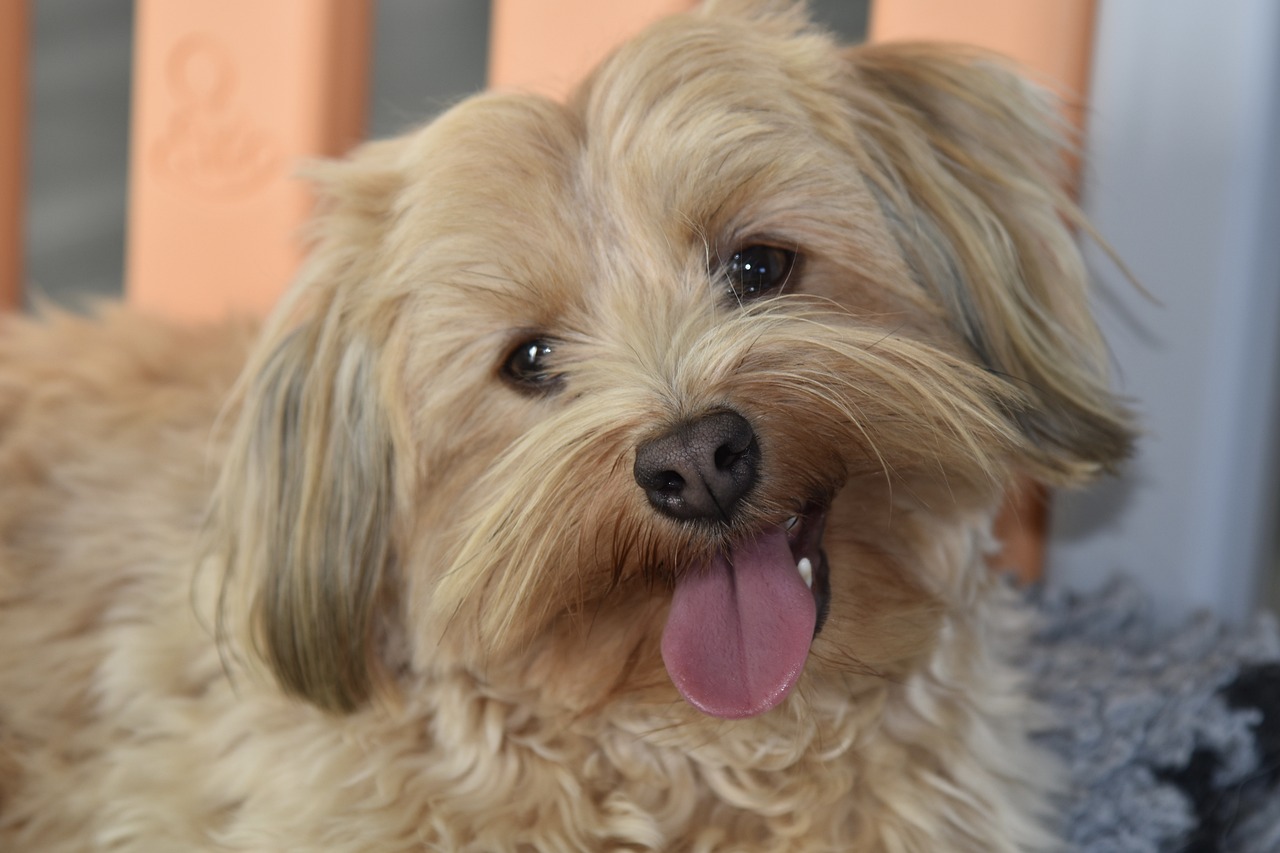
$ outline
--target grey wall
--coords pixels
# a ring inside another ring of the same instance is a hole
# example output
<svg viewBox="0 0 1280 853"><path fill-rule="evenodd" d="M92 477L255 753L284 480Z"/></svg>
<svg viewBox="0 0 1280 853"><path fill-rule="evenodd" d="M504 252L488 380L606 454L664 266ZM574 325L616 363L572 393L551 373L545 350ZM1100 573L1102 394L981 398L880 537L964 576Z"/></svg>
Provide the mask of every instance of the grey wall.
<svg viewBox="0 0 1280 853"><path fill-rule="evenodd" d="M132 0L37 0L32 5L32 49L30 75L25 260L28 294L64 301L74 290L106 295L119 292L123 264L128 148L129 92L132 33Z"/></svg>
<svg viewBox="0 0 1280 853"><path fill-rule="evenodd" d="M458 99L484 88L486 73L490 3L473 0L377 0L373 58L372 90L370 94L370 137L383 137L393 135L423 121L446 108Z"/></svg>
<svg viewBox="0 0 1280 853"><path fill-rule="evenodd" d="M1050 563L1053 582L1076 587L1097 586L1119 570L1142 579L1160 612L1175 617L1201 607L1238 619L1264 603L1275 560L1277 409L1280 399L1280 108L1280 5L1271 0L1226 0L1212 5L1162 0L1125 0L1100 4L1090 105L1085 206L1098 227L1158 302L1145 299L1097 252L1094 259L1105 290L1099 306L1114 354L1120 384L1138 408L1145 432L1138 455L1122 477L1058 501Z"/></svg>

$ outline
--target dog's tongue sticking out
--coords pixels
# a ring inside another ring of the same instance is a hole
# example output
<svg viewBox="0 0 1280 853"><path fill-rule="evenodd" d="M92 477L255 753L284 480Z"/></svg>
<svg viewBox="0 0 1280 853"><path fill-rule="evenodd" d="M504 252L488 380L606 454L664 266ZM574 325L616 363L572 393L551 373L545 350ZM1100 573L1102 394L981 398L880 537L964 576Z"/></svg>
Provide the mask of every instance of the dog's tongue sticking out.
<svg viewBox="0 0 1280 853"><path fill-rule="evenodd" d="M669 674L678 691L693 705L707 714L725 718L742 718L762 713L781 703L799 678L814 635L817 614L814 595L799 574L785 532L780 528L766 532L711 561L710 565L686 574L678 581L662 640L662 655Z"/></svg>

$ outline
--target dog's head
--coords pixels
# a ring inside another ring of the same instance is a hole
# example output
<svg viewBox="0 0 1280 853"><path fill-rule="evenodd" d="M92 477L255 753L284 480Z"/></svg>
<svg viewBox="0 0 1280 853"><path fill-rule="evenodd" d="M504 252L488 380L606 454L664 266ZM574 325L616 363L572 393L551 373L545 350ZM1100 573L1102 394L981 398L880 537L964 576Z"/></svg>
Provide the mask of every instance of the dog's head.
<svg viewBox="0 0 1280 853"><path fill-rule="evenodd" d="M737 718L774 707L802 676L894 671L929 648L951 578L931 577L948 532L987 514L1013 475L1074 484L1121 460L1131 442L1124 411L1107 390L1103 348L1086 307L1086 275L1071 232L1082 223L1068 196L1053 105L992 57L937 46L839 48L785 3L781 9L712 9L662 22L611 57L565 105L523 95L481 95L407 137L371 144L317 172L325 205L302 279L272 320L246 375L210 530L228 568L223 615L241 626L286 689L335 711L358 707L374 688L442 667L464 667L581 708L619 696L684 697L708 713Z"/></svg>

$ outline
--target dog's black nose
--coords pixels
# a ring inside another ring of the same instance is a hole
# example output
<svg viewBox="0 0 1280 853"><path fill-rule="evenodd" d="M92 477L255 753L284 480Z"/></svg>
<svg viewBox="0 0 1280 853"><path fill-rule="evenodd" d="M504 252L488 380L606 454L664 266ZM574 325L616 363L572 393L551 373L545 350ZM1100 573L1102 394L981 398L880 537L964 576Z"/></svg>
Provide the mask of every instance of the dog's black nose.
<svg viewBox="0 0 1280 853"><path fill-rule="evenodd" d="M728 522L739 504L757 481L760 452L754 431L747 420L735 412L721 410L684 422L665 434L644 442L637 449L633 473L636 481L644 490L650 502L658 511L677 519Z"/></svg>

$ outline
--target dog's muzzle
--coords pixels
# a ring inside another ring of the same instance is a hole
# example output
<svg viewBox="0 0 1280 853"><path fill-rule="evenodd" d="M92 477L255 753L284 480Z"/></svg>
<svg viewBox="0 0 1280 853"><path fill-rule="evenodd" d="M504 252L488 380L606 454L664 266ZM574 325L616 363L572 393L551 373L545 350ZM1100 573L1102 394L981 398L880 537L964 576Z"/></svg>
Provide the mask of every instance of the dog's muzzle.
<svg viewBox="0 0 1280 853"><path fill-rule="evenodd" d="M676 520L717 527L732 534L717 553L676 567L672 602L662 638L662 655L672 681L687 701L708 714L730 719L764 713L784 700L800 677L814 636L822 627L830 597L829 571L822 543L826 504L805 503L793 517L745 530L733 530L744 503L758 481L761 453L754 429L743 415L720 409L685 422L637 446L633 475L658 513Z"/></svg>

